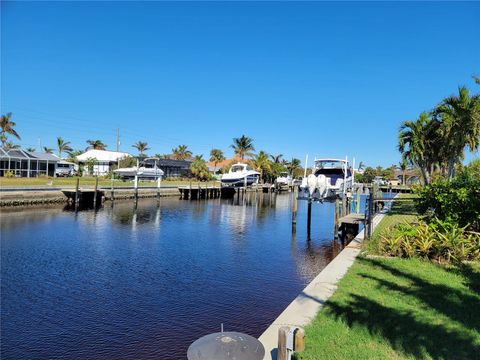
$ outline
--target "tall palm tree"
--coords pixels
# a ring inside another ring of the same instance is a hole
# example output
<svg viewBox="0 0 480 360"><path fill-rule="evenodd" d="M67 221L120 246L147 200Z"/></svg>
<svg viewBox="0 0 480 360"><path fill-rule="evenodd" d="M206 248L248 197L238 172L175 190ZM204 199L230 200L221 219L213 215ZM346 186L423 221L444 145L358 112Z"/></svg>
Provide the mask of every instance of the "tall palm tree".
<svg viewBox="0 0 480 360"><path fill-rule="evenodd" d="M2 146L4 146L7 140L7 134L15 136L17 139L21 140L20 136L19 135L14 128L17 124L11 120L12 114L11 112L1 116L0 123L0 140L2 144Z"/></svg>
<svg viewBox="0 0 480 360"><path fill-rule="evenodd" d="M36 149L32 147L30 147L26 148L26 151L29 152L35 152L36 150Z"/></svg>
<svg viewBox="0 0 480 360"><path fill-rule="evenodd" d="M45 146L44 145L43 150L45 153L53 154L54 150L51 148L49 148Z"/></svg>
<svg viewBox="0 0 480 360"><path fill-rule="evenodd" d="M281 163L281 162L283 155L284 154L280 154L276 155L270 155L270 157L274 163Z"/></svg>
<svg viewBox="0 0 480 360"><path fill-rule="evenodd" d="M61 137L57 137L57 142L58 154L59 158L62 158L62 153L65 152L69 153L69 152L73 151L72 147L70 146L70 142L68 142L64 141Z"/></svg>
<svg viewBox="0 0 480 360"><path fill-rule="evenodd" d="M402 159L399 164L399 168L401 169L402 173L402 185L405 185L406 183L406 172L408 164L406 159L403 156Z"/></svg>
<svg viewBox="0 0 480 360"><path fill-rule="evenodd" d="M68 156L66 160L67 161L74 163L78 163L77 156L81 155L83 152L79 150L71 150L68 154Z"/></svg>
<svg viewBox="0 0 480 360"><path fill-rule="evenodd" d="M190 159L192 156L192 152L189 150L187 145L179 145L179 146L173 149L172 150L172 155L173 159L178 160L183 160Z"/></svg>
<svg viewBox="0 0 480 360"><path fill-rule="evenodd" d="M252 158L249 162L252 167L259 172L260 172L260 179L263 180L266 172L270 171L271 167L271 164L269 160L269 156L266 152L262 151L259 152L259 153Z"/></svg>
<svg viewBox="0 0 480 360"><path fill-rule="evenodd" d="M107 146L108 145L104 144L101 140L87 140L87 142L89 145L86 150L92 149L97 150L105 150Z"/></svg>
<svg viewBox="0 0 480 360"><path fill-rule="evenodd" d="M216 167L218 163L225 160L225 157L223 151L219 149L212 149L210 152L210 158L209 160L214 163L214 172L216 172Z"/></svg>
<svg viewBox="0 0 480 360"><path fill-rule="evenodd" d="M451 179L455 174L455 167L463 158L464 154L464 150L467 146L473 152L479 148L480 144L480 95L470 96L468 89L465 87L459 87L458 91L458 95L453 95L446 98L434 109L433 114L440 123L440 131L442 138L442 147L447 158L448 166L448 175Z"/></svg>
<svg viewBox="0 0 480 360"><path fill-rule="evenodd" d="M230 146L234 149L234 153L239 156L243 160L245 156L251 156L253 155L253 151L255 151L255 147L253 145L253 139L244 135L243 135L239 138L234 138L233 140L233 144Z"/></svg>
<svg viewBox="0 0 480 360"><path fill-rule="evenodd" d="M398 148L404 158L410 163L419 167L425 184L429 184L430 181L436 154L433 154L433 150L430 145L435 139L434 133L435 127L433 126L434 122L428 113L423 112L416 121L412 121L408 120L402 123L398 136L399 140Z"/></svg>
<svg viewBox="0 0 480 360"><path fill-rule="evenodd" d="M301 160L296 158L291 158L293 159L289 162L288 162L287 166L286 166L289 172L293 175L294 175L294 172L301 167Z"/></svg>
<svg viewBox="0 0 480 360"><path fill-rule="evenodd" d="M139 151L140 158L145 156L145 151L149 150L148 143L146 142L139 141L133 145L131 146L135 148Z"/></svg>

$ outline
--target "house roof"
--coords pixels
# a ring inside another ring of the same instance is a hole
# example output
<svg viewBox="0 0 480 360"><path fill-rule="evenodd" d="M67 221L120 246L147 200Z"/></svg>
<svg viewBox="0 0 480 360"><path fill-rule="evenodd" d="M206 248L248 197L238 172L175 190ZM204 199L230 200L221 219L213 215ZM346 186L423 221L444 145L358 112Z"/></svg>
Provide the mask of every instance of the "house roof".
<svg viewBox="0 0 480 360"><path fill-rule="evenodd" d="M94 158L98 161L109 161L113 162L125 157L131 156L129 153L112 151L102 150L91 149L80 155L76 157L78 161L85 161L90 158Z"/></svg>
<svg viewBox="0 0 480 360"><path fill-rule="evenodd" d="M210 161L211 162L207 162L207 166L213 170L216 166L217 170L224 167L238 162L242 162L241 158L238 156L234 156L234 157L230 159L226 159L220 162L218 162L215 166L215 163ZM247 162L247 159L244 159L243 162Z"/></svg>
<svg viewBox="0 0 480 360"><path fill-rule="evenodd" d="M28 159L36 161L44 161L57 162L62 160L55 155L48 153L32 152L28 152L22 149L11 149L7 150L4 148L0 148L0 158L5 159L13 159L28 160Z"/></svg>

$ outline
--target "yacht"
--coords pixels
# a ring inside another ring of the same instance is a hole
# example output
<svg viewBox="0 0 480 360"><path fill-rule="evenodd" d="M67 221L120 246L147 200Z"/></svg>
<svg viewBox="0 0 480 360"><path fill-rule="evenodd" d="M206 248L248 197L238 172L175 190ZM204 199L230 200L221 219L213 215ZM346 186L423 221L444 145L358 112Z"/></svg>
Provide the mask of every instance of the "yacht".
<svg viewBox="0 0 480 360"><path fill-rule="evenodd" d="M223 186L240 186L251 185L258 182L260 175L260 173L252 169L246 164L240 163L236 163L230 168L229 172L221 176L221 182Z"/></svg>
<svg viewBox="0 0 480 360"><path fill-rule="evenodd" d="M275 179L275 182L278 187L287 187L292 185L293 183L293 179L291 175L287 172L281 172L279 176Z"/></svg>
<svg viewBox="0 0 480 360"><path fill-rule="evenodd" d="M165 174L157 165L158 158L146 158L141 161L137 160L137 166L125 168L120 168L113 171L122 178L146 178L157 179Z"/></svg>
<svg viewBox="0 0 480 360"><path fill-rule="evenodd" d="M303 178L300 187L300 196L306 198L310 198L321 201L327 199L333 199L341 196L352 188L354 183L354 173L353 169L349 164L347 159L316 159L311 174Z"/></svg>

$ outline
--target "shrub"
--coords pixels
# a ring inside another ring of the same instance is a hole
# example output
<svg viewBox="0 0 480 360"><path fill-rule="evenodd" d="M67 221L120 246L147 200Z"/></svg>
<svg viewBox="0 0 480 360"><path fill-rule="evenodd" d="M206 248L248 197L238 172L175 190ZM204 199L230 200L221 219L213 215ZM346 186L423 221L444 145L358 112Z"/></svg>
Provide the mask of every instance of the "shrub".
<svg viewBox="0 0 480 360"><path fill-rule="evenodd" d="M468 260L480 260L480 233L473 232L466 230L466 227L461 227L454 223L434 218L430 224L423 222L419 224L397 224L396 226L386 229L380 236L379 249L381 253L389 256L410 257L418 257L432 259L439 261L454 262L458 262Z"/></svg>
<svg viewBox="0 0 480 360"><path fill-rule="evenodd" d="M454 180L439 179L429 185L422 188L417 188L415 191L418 196L416 200L416 208L425 221L430 222L435 218L440 220L458 224L461 227L465 227L470 230L475 231L480 231L480 177L476 171L472 168L466 167Z"/></svg>
<svg viewBox="0 0 480 360"><path fill-rule="evenodd" d="M8 178L12 178L14 177L14 173L12 171L8 170L4 172L4 177Z"/></svg>

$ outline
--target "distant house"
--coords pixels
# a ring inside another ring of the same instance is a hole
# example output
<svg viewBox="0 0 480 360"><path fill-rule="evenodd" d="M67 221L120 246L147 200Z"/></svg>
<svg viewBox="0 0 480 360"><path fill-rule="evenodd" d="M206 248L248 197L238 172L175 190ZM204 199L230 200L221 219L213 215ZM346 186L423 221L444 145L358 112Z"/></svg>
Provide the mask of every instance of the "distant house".
<svg viewBox="0 0 480 360"><path fill-rule="evenodd" d="M214 174L218 174L220 170L224 167L228 167L235 163L246 163L248 162L247 158L242 160L239 156L236 156L230 159L226 159L216 164L213 162L207 162L207 166L210 172Z"/></svg>
<svg viewBox="0 0 480 360"><path fill-rule="evenodd" d="M5 176L7 171L11 172L16 177L37 177L41 175L56 177L57 163L62 160L55 155L50 153L28 152L22 149L10 149L0 148L0 176Z"/></svg>
<svg viewBox="0 0 480 360"><path fill-rule="evenodd" d="M91 175L102 176L100 175L105 175L111 170L112 166L117 164L120 159L131 156L129 153L112 151L102 150L97 150L91 149L80 155L76 157L77 161L81 164L85 165L90 159L95 159L95 164L94 164L92 173L90 174L85 167L85 172Z"/></svg>

